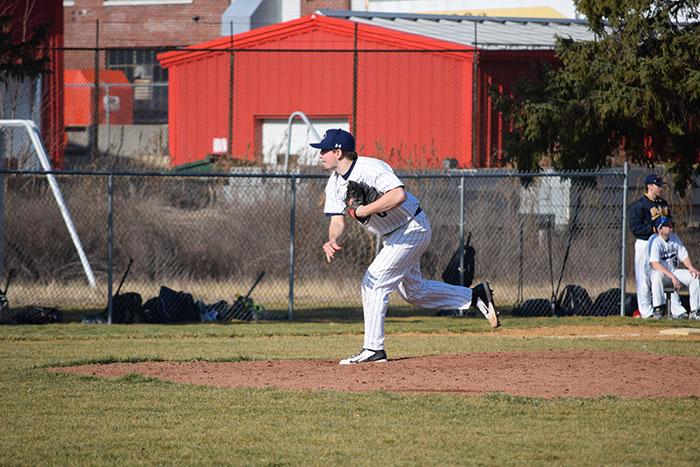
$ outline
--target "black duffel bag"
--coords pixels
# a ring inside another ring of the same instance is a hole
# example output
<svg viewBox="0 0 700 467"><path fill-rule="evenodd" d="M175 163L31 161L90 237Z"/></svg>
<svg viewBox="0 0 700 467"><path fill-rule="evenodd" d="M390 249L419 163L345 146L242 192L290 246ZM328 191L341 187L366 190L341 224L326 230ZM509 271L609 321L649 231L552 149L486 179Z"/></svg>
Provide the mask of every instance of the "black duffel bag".
<svg viewBox="0 0 700 467"><path fill-rule="evenodd" d="M63 317L61 311L56 308L33 306L26 306L16 310L14 316L14 322L17 324L46 324L59 323L63 322Z"/></svg>

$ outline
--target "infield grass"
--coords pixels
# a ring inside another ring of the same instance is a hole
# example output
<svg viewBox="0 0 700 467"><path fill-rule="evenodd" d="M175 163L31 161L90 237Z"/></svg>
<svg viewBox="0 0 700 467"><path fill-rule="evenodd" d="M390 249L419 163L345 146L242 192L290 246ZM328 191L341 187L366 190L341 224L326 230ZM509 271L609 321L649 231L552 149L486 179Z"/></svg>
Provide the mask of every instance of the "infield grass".
<svg viewBox="0 0 700 467"><path fill-rule="evenodd" d="M586 465L619 464L700 465L700 444L697 440L700 400L696 398L631 400L614 397L546 400L495 393L480 397L435 394L347 393L332 391L287 391L272 389L226 389L169 383L133 374L113 380L46 372L45 367L79 363L142 360L190 360L231 361L247 359L338 359L360 348L363 325L358 321L339 322L323 320L303 322L278 322L167 326L135 325L102 325L0 326L0 411L3 433L0 437L1 465L102 465L106 464L251 465ZM698 357L700 343L697 339L649 340L514 338L492 333L483 319L408 316L389 319L387 326L390 357L464 352L581 349L629 350ZM505 328L524 328L592 324L657 328L679 326L679 322L649 322L624 318L506 319Z"/></svg>

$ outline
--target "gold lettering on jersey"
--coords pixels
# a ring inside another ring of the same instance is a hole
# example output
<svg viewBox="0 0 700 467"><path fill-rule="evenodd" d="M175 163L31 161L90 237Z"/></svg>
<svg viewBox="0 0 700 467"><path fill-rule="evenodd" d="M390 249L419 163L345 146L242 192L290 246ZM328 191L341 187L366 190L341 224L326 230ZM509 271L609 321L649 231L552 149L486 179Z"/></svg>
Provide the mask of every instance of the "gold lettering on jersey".
<svg viewBox="0 0 700 467"><path fill-rule="evenodd" d="M651 208L650 207L650 211L652 220L654 220L661 216L668 216L669 212L669 210L668 206L655 206Z"/></svg>

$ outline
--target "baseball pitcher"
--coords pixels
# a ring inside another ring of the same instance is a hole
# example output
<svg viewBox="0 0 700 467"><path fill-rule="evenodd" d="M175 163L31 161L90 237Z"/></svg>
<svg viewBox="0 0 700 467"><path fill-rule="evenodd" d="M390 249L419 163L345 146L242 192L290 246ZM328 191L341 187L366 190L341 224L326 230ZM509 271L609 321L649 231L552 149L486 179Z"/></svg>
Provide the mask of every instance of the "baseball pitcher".
<svg viewBox="0 0 700 467"><path fill-rule="evenodd" d="M310 145L320 150L320 158L324 168L331 172L325 191L326 197L324 211L329 218L328 241L322 246L327 262L333 261L342 250L342 239L348 217L358 222L371 233L381 236L383 247L369 267L361 283L364 319L364 343L360 352L340 361L340 365L387 361L385 346L384 323L390 294L396 290L405 301L419 307L435 309L466 309L473 306L478 308L494 329L500 325L499 318L488 283L480 283L472 289L423 278L420 269L420 259L431 239L431 226L416 197L404 189L404 185L388 164L375 158L359 157L355 151L355 140L351 134L341 129L334 129L326 132L321 142Z"/></svg>

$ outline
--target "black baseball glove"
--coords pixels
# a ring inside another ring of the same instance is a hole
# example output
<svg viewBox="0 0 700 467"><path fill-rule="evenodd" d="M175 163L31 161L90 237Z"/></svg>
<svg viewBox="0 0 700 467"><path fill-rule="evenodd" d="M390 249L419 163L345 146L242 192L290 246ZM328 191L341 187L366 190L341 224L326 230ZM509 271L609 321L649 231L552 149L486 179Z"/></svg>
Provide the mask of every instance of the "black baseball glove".
<svg viewBox="0 0 700 467"><path fill-rule="evenodd" d="M357 217L355 211L359 206L366 205L371 203L383 195L384 194L363 182L348 181L345 199L346 206L345 213L362 223L367 223L371 216L363 217Z"/></svg>

